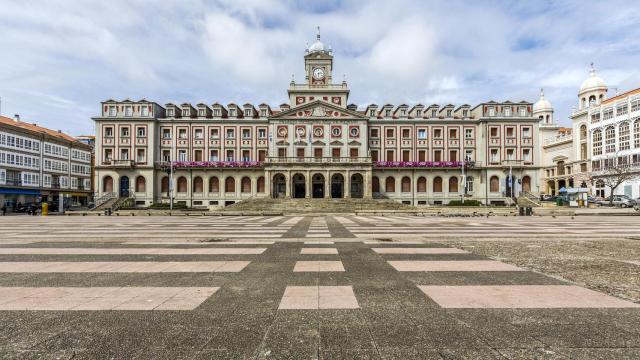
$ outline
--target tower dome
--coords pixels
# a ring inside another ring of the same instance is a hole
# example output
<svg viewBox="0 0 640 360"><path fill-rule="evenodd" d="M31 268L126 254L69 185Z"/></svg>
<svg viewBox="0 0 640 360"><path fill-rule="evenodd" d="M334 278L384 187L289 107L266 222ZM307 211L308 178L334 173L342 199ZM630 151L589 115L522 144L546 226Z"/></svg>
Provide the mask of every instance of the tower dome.
<svg viewBox="0 0 640 360"><path fill-rule="evenodd" d="M326 53L330 53L331 51L330 47L325 46L325 45L320 39L320 26L316 29L318 30L316 38L316 41L308 47L307 52L308 53L316 53L321 52Z"/></svg>
<svg viewBox="0 0 640 360"><path fill-rule="evenodd" d="M596 70L592 62L591 67L589 72L589 76L582 84L579 92L580 94L591 91L596 90L606 90L607 87L603 79L597 75Z"/></svg>
<svg viewBox="0 0 640 360"><path fill-rule="evenodd" d="M543 112L548 111L553 111L553 109L552 105L549 101L545 99L544 95L544 91L542 88L540 91L540 97L538 101L533 105L533 113Z"/></svg>

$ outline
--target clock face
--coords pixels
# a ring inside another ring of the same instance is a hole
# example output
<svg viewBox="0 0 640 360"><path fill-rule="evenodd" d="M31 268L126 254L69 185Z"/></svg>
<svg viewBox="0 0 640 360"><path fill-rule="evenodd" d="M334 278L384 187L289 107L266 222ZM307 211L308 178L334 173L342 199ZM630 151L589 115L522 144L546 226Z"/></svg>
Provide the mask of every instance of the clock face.
<svg viewBox="0 0 640 360"><path fill-rule="evenodd" d="M313 78L317 80L320 80L324 78L324 70L321 68L315 68L313 71Z"/></svg>

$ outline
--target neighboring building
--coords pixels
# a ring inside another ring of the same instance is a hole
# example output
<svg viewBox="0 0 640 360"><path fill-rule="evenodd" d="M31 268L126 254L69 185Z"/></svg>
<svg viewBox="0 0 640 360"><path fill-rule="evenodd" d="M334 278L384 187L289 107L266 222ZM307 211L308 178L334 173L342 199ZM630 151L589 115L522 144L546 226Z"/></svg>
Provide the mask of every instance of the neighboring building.
<svg viewBox="0 0 640 360"><path fill-rule="evenodd" d="M21 121L17 116L13 119L0 116L0 202L11 208L17 204L43 201L59 203L61 195L66 201L66 205L86 205L91 194L91 147L64 133Z"/></svg>
<svg viewBox="0 0 640 360"><path fill-rule="evenodd" d="M571 116L572 129L565 129L549 126L543 141L543 162L548 166L543 169L541 182L546 184L545 192L549 194L557 194L562 187L589 187L594 195L605 197L610 195L611 189L605 187L603 182L597 179L603 175L603 171L612 166L623 166L631 172L636 172L640 175L640 88L610 98L606 97L608 89L603 79L599 77L592 65L588 78L582 84L578 93L578 108L574 109ZM616 194L625 194L634 198L640 197L640 178L623 183L616 190ZM534 109L545 106L543 97L534 105ZM547 107L553 111L549 103Z"/></svg>
<svg viewBox="0 0 640 360"><path fill-rule="evenodd" d="M191 206L222 206L253 197L331 198L382 196L413 205L444 204L464 197L494 204L510 203L523 191L537 192L542 153L540 148L539 119L532 114L532 104L528 102L488 102L475 105L368 105L362 108L348 103L349 91L346 81L332 83L333 53L320 41L320 35L304 54L305 82L301 84L291 81L288 91L288 101L276 109L266 104L167 104L163 106L151 101L104 101L101 107L101 115L93 118L96 125L96 156L95 179L97 196L134 197L136 206L169 201L170 182L173 186L175 201ZM173 182L168 175L169 163L174 165Z"/></svg>

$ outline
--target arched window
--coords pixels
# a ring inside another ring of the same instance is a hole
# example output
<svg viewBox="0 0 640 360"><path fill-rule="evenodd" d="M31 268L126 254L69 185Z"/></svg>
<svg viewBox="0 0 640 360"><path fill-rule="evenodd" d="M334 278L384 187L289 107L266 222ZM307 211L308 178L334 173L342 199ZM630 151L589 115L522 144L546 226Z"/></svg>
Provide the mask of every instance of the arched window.
<svg viewBox="0 0 640 360"><path fill-rule="evenodd" d="M113 192L113 178L110 176L105 176L103 179L103 192Z"/></svg>
<svg viewBox="0 0 640 360"><path fill-rule="evenodd" d="M496 176L492 176L490 179L490 192L499 192L500 190L500 182L498 177Z"/></svg>
<svg viewBox="0 0 640 360"><path fill-rule="evenodd" d="M225 192L230 193L234 193L235 191L235 178L234 178L230 176L225 179Z"/></svg>
<svg viewBox="0 0 640 360"><path fill-rule="evenodd" d="M435 177L433 181L433 192L438 193L444 192L443 191L443 187L442 178L440 177Z"/></svg>
<svg viewBox="0 0 640 360"><path fill-rule="evenodd" d="M146 190L146 182L145 177L141 176L139 176L136 178L135 187L135 192L145 192Z"/></svg>
<svg viewBox="0 0 640 360"><path fill-rule="evenodd" d="M405 176L405 177L402 178L401 183L401 191L404 192L411 192L411 182L410 178Z"/></svg>
<svg viewBox="0 0 640 360"><path fill-rule="evenodd" d="M593 132L592 137L592 151L593 155L601 155L602 153L602 131L599 129Z"/></svg>
<svg viewBox="0 0 640 360"><path fill-rule="evenodd" d="M452 193L458 192L458 177L456 176L452 176L449 180L449 192Z"/></svg>
<svg viewBox="0 0 640 360"><path fill-rule="evenodd" d="M219 193L219 179L216 177L211 177L209 180L209 192L212 193Z"/></svg>
<svg viewBox="0 0 640 360"><path fill-rule="evenodd" d="M257 193L264 193L265 191L265 178L261 176L257 180L257 190L256 188Z"/></svg>
<svg viewBox="0 0 640 360"><path fill-rule="evenodd" d="M634 122L634 131L633 129L634 135L634 148L639 149L640 147L640 119L639 119Z"/></svg>
<svg viewBox="0 0 640 360"><path fill-rule="evenodd" d="M165 195L169 192L169 178L168 176L164 176L161 180L161 192L164 196Z"/></svg>
<svg viewBox="0 0 640 360"><path fill-rule="evenodd" d="M251 181L249 177L243 177L241 180L241 192L244 193L251 193Z"/></svg>
<svg viewBox="0 0 640 360"><path fill-rule="evenodd" d="M580 128L580 140L586 140L587 138L587 126L583 124Z"/></svg>
<svg viewBox="0 0 640 360"><path fill-rule="evenodd" d="M198 176L193 179L193 192L196 193L203 193L203 179L199 176Z"/></svg>
<svg viewBox="0 0 640 360"><path fill-rule="evenodd" d="M380 191L380 185L379 178L374 176L373 178L372 176L372 192L377 193L381 192Z"/></svg>
<svg viewBox="0 0 640 360"><path fill-rule="evenodd" d="M619 149L620 151L625 150L629 150L630 148L630 127L629 122L625 121L619 125Z"/></svg>
<svg viewBox="0 0 640 360"><path fill-rule="evenodd" d="M615 128L614 126L610 126L606 128L605 133L605 152L608 153L614 153L615 151Z"/></svg>
<svg viewBox="0 0 640 360"><path fill-rule="evenodd" d="M527 192L531 192L531 178L528 176L524 176L522 179L522 190Z"/></svg>
<svg viewBox="0 0 640 360"><path fill-rule="evenodd" d="M178 178L177 187L177 192L180 193L186 193L187 191L187 179L184 177L182 176Z"/></svg>
<svg viewBox="0 0 640 360"><path fill-rule="evenodd" d="M386 179L385 188L385 192L395 192L395 178L393 177L387 177Z"/></svg>
<svg viewBox="0 0 640 360"><path fill-rule="evenodd" d="M417 192L426 192L427 186L427 182L425 177L419 177L417 181Z"/></svg>
<svg viewBox="0 0 640 360"><path fill-rule="evenodd" d="M467 176L465 180L466 182L466 191L469 192L469 193L474 191L474 180L473 176Z"/></svg>

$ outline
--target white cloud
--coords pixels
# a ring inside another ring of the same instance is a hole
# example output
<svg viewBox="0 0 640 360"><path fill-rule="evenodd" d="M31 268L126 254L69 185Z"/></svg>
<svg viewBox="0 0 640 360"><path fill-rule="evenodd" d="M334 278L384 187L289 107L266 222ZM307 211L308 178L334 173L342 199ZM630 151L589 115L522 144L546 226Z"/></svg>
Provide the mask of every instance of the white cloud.
<svg viewBox="0 0 640 360"><path fill-rule="evenodd" d="M0 94L5 115L20 113L25 120L77 133L87 133L93 130L92 116L99 112L99 102L108 98L147 98L160 102L266 102L276 105L286 101L286 90L291 74L302 81L304 45L314 40L316 25L322 27L322 40L333 47L335 57L334 80L340 81L344 73L351 88L351 101L363 105L370 103L467 103L473 105L489 99L536 100L539 88L543 87L559 118L564 121L576 99L577 88L587 75L588 64L594 60L605 82L621 91L640 86L640 73L637 69L637 59L640 54L640 28L636 27L640 5L618 0L605 2L570 0L563 2L502 2L386 0L321 2L248 0L189 0L174 2L147 0L132 2L123 0L78 2L70 0L50 1L39 0L27 2L4 2L0 14L0 46L4 51L0 75ZM594 20L593 14L607 14L607 25Z"/></svg>

